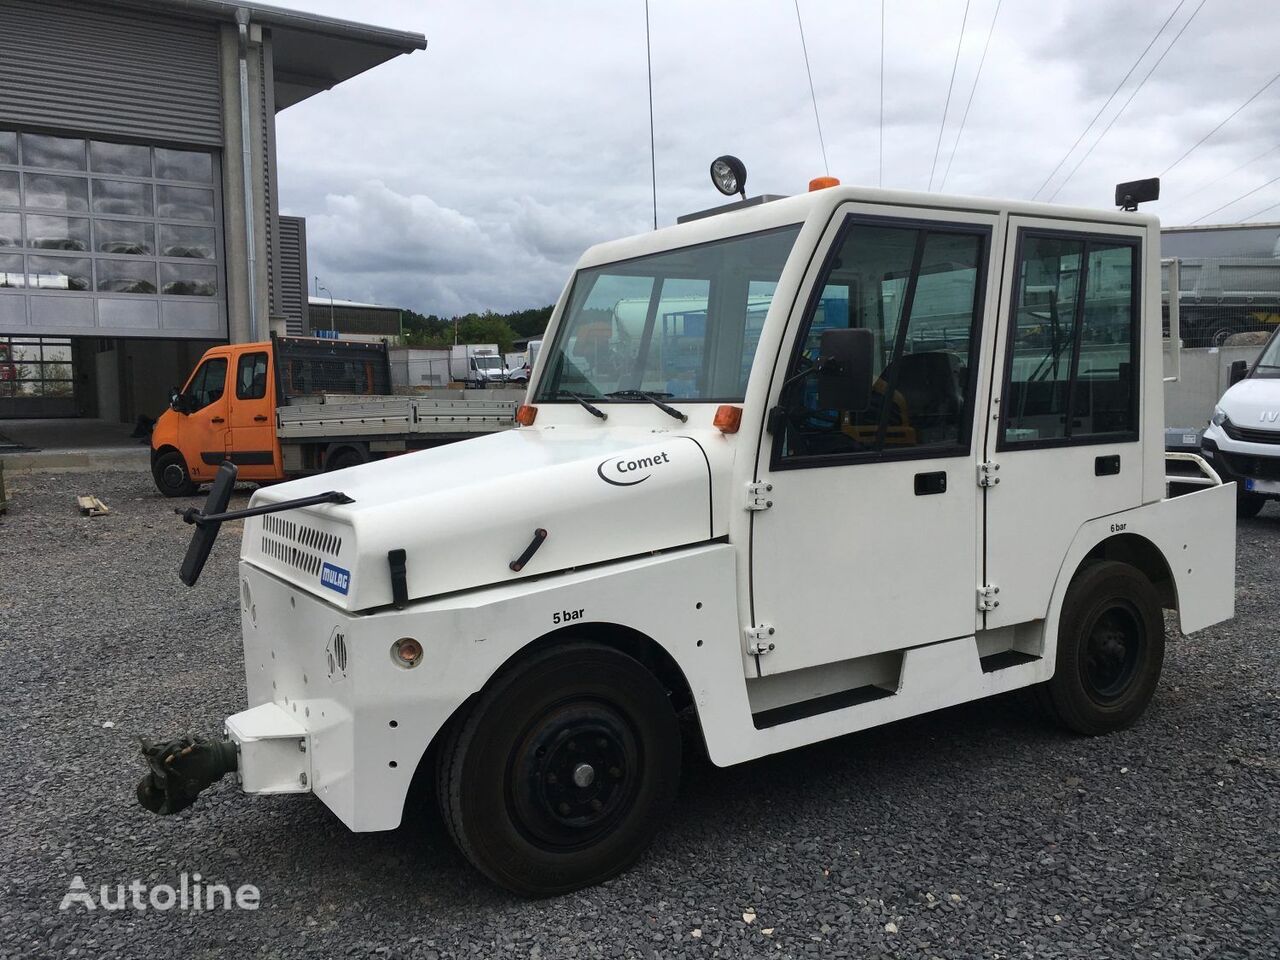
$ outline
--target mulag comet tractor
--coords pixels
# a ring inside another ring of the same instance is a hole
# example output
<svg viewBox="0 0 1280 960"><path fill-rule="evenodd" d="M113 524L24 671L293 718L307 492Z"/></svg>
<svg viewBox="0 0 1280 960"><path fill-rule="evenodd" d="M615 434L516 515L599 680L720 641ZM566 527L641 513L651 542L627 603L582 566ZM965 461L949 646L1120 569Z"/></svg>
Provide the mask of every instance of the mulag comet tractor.
<svg viewBox="0 0 1280 960"><path fill-rule="evenodd" d="M1233 616L1235 489L1190 453L1200 483L1182 496L1166 496L1158 220L1141 214L832 186L791 198L743 200L654 232L590 248L556 306L515 430L258 490L245 511L224 512L236 469L226 464L203 511L186 511L196 530L182 576L194 582L222 519L245 518L238 584L249 708L225 720L225 739L148 744L142 803L172 813L226 771L249 793L313 793L353 831L389 830L425 811L405 802L414 774L433 780L442 814L461 851L493 881L525 895L551 895L605 880L638 858L676 797L681 745L676 714L691 710L715 765L733 764L982 697L1029 687L1066 727L1091 736L1132 725L1152 699L1162 667L1167 608L1189 633ZM722 158L712 172L727 194L741 186L741 165Z"/></svg>

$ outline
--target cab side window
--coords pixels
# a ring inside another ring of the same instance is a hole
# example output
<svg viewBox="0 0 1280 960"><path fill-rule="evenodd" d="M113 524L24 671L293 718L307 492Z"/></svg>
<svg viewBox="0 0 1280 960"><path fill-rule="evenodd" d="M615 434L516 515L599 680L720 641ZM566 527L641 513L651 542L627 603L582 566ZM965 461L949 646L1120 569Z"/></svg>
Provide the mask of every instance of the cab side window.
<svg viewBox="0 0 1280 960"><path fill-rule="evenodd" d="M262 399L266 394L267 366L267 355L264 351L241 355L237 365L236 388L236 399L247 400Z"/></svg>
<svg viewBox="0 0 1280 960"><path fill-rule="evenodd" d="M1020 239L1002 406L1000 448L1110 442L1137 439L1138 268L1140 250L1137 239L1025 232Z"/></svg>
<svg viewBox="0 0 1280 960"><path fill-rule="evenodd" d="M228 366L226 357L214 357L206 360L196 372L186 392L194 399L193 407L196 411L220 400L224 392Z"/></svg>
<svg viewBox="0 0 1280 960"><path fill-rule="evenodd" d="M970 448L981 310L989 234L986 228L851 218L838 241L804 319L797 351L790 364L780 404L771 415L777 465L810 466L851 461L960 455ZM811 374L818 360L823 330L860 327L872 331L875 348L872 396L867 410L823 410L818 405L817 377Z"/></svg>

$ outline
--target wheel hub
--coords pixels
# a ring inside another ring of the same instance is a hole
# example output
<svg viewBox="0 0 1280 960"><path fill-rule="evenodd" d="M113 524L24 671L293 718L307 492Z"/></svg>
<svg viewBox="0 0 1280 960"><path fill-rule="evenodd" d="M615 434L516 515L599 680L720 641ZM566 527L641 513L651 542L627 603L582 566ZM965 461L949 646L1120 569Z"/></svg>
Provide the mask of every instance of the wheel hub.
<svg viewBox="0 0 1280 960"><path fill-rule="evenodd" d="M164 468L163 475L163 479L166 485L175 488L181 486L185 481L185 473L182 467L176 464L171 463Z"/></svg>
<svg viewBox="0 0 1280 960"><path fill-rule="evenodd" d="M635 798L639 765L639 748L629 723L610 706L600 703L573 703L555 707L534 724L513 752L510 770L511 803L514 820L532 840L549 849L571 849L589 844L612 828L629 810Z"/></svg>
<svg viewBox="0 0 1280 960"><path fill-rule="evenodd" d="M1095 621L1083 650L1085 668L1083 672L1087 694L1098 703L1109 704L1121 699L1127 692L1137 674L1145 639L1145 632L1137 612L1126 602L1118 602L1102 611Z"/></svg>

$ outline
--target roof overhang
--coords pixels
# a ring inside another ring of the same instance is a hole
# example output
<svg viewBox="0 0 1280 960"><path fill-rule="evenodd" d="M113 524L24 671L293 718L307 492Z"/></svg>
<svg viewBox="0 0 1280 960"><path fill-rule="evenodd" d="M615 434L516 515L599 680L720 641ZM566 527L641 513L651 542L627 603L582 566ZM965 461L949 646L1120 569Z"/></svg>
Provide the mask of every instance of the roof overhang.
<svg viewBox="0 0 1280 960"><path fill-rule="evenodd" d="M172 16L234 24L237 9L248 10L250 23L270 30L273 56L275 105L277 112L341 83L400 55L427 48L427 39L423 34L395 30L257 3L241 3L230 0L115 0L126 4Z"/></svg>

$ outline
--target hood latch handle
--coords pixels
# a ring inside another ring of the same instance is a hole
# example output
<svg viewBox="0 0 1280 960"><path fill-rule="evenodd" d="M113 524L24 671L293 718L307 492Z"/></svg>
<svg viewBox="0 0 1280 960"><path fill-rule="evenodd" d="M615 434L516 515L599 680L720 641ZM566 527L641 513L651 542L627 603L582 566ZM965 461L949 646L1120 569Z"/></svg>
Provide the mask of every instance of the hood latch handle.
<svg viewBox="0 0 1280 960"><path fill-rule="evenodd" d="M510 561L509 568L514 572L521 572L546 539L549 532L544 528L537 528L530 543L517 560Z"/></svg>

